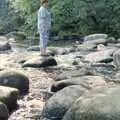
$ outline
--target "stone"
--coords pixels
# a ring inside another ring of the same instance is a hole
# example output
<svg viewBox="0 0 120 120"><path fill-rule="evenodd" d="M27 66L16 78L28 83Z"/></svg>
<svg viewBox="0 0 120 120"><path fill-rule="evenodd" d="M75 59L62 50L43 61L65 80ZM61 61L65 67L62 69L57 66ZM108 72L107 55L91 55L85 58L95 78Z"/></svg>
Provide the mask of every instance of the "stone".
<svg viewBox="0 0 120 120"><path fill-rule="evenodd" d="M50 57L37 57L39 58L34 58L25 62L23 65L23 67L31 67L38 68L43 67L56 66L57 64L56 60L54 58Z"/></svg>
<svg viewBox="0 0 120 120"><path fill-rule="evenodd" d="M72 65L78 65L79 64L75 59L72 63Z"/></svg>
<svg viewBox="0 0 120 120"><path fill-rule="evenodd" d="M118 49L118 50L114 52L113 57L113 61L115 66L117 70L120 70L120 49Z"/></svg>
<svg viewBox="0 0 120 120"><path fill-rule="evenodd" d="M106 41L108 43L117 43L117 40L113 37L108 37Z"/></svg>
<svg viewBox="0 0 120 120"><path fill-rule="evenodd" d="M5 104L6 104L8 108L10 111L16 108L17 106L17 101L19 94L19 90L15 88L8 87L0 86L0 101L1 101Z"/></svg>
<svg viewBox="0 0 120 120"><path fill-rule="evenodd" d="M69 50L67 49L62 48L64 49L58 49L57 52L58 55L64 55L69 53Z"/></svg>
<svg viewBox="0 0 120 120"><path fill-rule="evenodd" d="M4 51L11 50L11 46L9 42L2 42L4 43L0 43L0 51Z"/></svg>
<svg viewBox="0 0 120 120"><path fill-rule="evenodd" d="M111 78L114 74L115 68L112 63L92 63L90 67L90 71L95 75L102 76L109 76L110 77L111 75Z"/></svg>
<svg viewBox="0 0 120 120"><path fill-rule="evenodd" d="M105 44L106 42L106 40L108 36L107 34L92 34L90 35L89 35L85 37L84 38L84 44L97 44L95 45L101 44Z"/></svg>
<svg viewBox="0 0 120 120"><path fill-rule="evenodd" d="M8 120L9 114L9 112L6 105L4 103L0 102L0 120Z"/></svg>
<svg viewBox="0 0 120 120"><path fill-rule="evenodd" d="M108 49L95 52L90 53L84 56L86 57L84 57L86 62L87 61L94 63L95 62L99 62L107 60L105 59L109 60L110 58L110 61L113 54L116 49L117 48L110 48L112 49Z"/></svg>
<svg viewBox="0 0 120 120"><path fill-rule="evenodd" d="M85 91L86 89L82 87L79 85L73 85L75 86L71 86L67 87L56 93L46 102L43 110L41 116L40 120L61 120L65 113L77 98L81 96Z"/></svg>
<svg viewBox="0 0 120 120"><path fill-rule="evenodd" d="M97 45L97 49L98 51L106 49L104 48L106 47L102 44L98 44L100 45Z"/></svg>
<svg viewBox="0 0 120 120"><path fill-rule="evenodd" d="M107 46L109 47L113 47L120 48L120 43L108 43Z"/></svg>
<svg viewBox="0 0 120 120"><path fill-rule="evenodd" d="M97 89L94 89L94 90L87 93L83 96L81 97L77 100L76 101L67 112L62 120L118 120L120 119L119 115L120 117L120 97L119 93L120 89L120 86L112 85L114 86L105 87L101 87Z"/></svg>
<svg viewBox="0 0 120 120"><path fill-rule="evenodd" d="M27 47L27 51L40 51L40 46L32 46L28 48Z"/></svg>
<svg viewBox="0 0 120 120"><path fill-rule="evenodd" d="M66 70L63 69L59 70L53 70L51 74L49 76L56 81L59 81L72 78L75 77L80 77L81 79L81 76L90 75L94 75L94 71L91 70L88 66L88 65L80 67L74 69Z"/></svg>
<svg viewBox="0 0 120 120"><path fill-rule="evenodd" d="M96 51L97 45L93 44L88 44L84 43L82 44L77 46L78 50L79 52L80 50L80 54L83 50L84 54L86 52Z"/></svg>
<svg viewBox="0 0 120 120"><path fill-rule="evenodd" d="M4 70L0 72L0 85L7 86L19 89L20 93L24 93L28 92L29 88L29 81L28 76L27 78L24 74L14 71L12 71Z"/></svg>
<svg viewBox="0 0 120 120"><path fill-rule="evenodd" d="M93 88L97 86L105 86L106 85L105 78L100 76L85 76L81 77L76 77L69 79L56 82L52 84L51 89L52 92L56 92L68 86L75 85L80 85L85 88L88 89L88 90Z"/></svg>

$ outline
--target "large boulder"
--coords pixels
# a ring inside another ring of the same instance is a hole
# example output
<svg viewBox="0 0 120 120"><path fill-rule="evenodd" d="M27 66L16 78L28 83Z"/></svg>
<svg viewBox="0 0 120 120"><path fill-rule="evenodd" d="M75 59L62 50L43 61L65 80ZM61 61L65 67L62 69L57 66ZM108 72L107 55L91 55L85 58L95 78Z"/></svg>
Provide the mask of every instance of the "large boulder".
<svg viewBox="0 0 120 120"><path fill-rule="evenodd" d="M69 79L56 82L52 84L51 89L52 92L55 92L64 88L65 87L73 85L80 85L87 89L91 89L97 86L105 86L106 84L104 77L98 76L84 76L82 77L76 77Z"/></svg>
<svg viewBox="0 0 120 120"><path fill-rule="evenodd" d="M50 57L36 57L38 58L34 58L25 62L23 65L23 67L31 67L38 68L43 67L56 66L57 64L56 60L54 58Z"/></svg>
<svg viewBox="0 0 120 120"><path fill-rule="evenodd" d="M61 120L64 115L69 108L77 98L81 96L85 91L86 89L79 85L73 85L75 86L71 86L67 87L60 91L54 94L45 104L45 106L43 110L41 115L41 119L39 120Z"/></svg>
<svg viewBox="0 0 120 120"><path fill-rule="evenodd" d="M67 112L63 119L64 120L119 120L120 118L120 97L119 93L120 89L120 86L113 86L109 87L105 87L99 88L87 93L82 97L79 98L71 107Z"/></svg>
<svg viewBox="0 0 120 120"><path fill-rule="evenodd" d="M114 64L117 70L120 70L120 49L118 49L118 50L114 52L113 57Z"/></svg>
<svg viewBox="0 0 120 120"><path fill-rule="evenodd" d="M8 110L6 105L1 102L0 103L0 120L8 120L9 114Z"/></svg>
<svg viewBox="0 0 120 120"><path fill-rule="evenodd" d="M6 71L1 71L0 74L0 85L12 87L19 89L20 93L24 93L28 91L29 87L29 80L26 76L21 73L14 71L10 71L4 70Z"/></svg>
<svg viewBox="0 0 120 120"><path fill-rule="evenodd" d="M11 111L11 110L16 108L17 104L17 100L19 95L19 90L15 88L8 87L0 86L0 101L1 101L5 104L6 104L9 110Z"/></svg>
<svg viewBox="0 0 120 120"><path fill-rule="evenodd" d="M84 38L84 44L97 44L95 45L101 44L105 44L108 36L107 34L92 34L90 35L89 35L85 37Z"/></svg>
<svg viewBox="0 0 120 120"><path fill-rule="evenodd" d="M11 44L10 46L9 42L3 42L1 43L0 41L0 51L12 50L11 49Z"/></svg>
<svg viewBox="0 0 120 120"><path fill-rule="evenodd" d="M110 48L112 49L108 49L95 52L91 53L90 53L87 55L85 55L85 61L94 62L92 63L97 62L108 61L112 61L112 56L114 52L116 49L117 48Z"/></svg>

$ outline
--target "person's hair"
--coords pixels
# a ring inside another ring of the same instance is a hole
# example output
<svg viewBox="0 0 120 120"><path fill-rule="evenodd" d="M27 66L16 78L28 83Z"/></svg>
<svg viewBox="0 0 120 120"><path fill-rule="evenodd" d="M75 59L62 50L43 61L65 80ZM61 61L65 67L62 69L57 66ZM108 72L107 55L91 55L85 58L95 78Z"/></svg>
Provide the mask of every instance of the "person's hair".
<svg viewBox="0 0 120 120"><path fill-rule="evenodd" d="M47 0L40 0L41 4L47 3L49 1Z"/></svg>

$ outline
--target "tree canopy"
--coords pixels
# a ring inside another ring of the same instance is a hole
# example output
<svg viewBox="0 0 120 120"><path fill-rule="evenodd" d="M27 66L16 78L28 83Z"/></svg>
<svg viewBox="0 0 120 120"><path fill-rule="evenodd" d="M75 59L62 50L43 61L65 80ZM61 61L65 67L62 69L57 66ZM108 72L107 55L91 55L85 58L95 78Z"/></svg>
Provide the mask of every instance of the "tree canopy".
<svg viewBox="0 0 120 120"><path fill-rule="evenodd" d="M93 33L97 32L98 33L106 33L114 36L117 37L120 35L120 1L118 0L49 0L49 5L50 11L52 15L53 21L51 32L54 35L72 35L70 34L77 35L84 35ZM31 34L35 35L37 32L37 12L40 6L40 1L38 0L4 0L0 1L0 33L3 31L16 31L14 30L23 31L27 33L25 34Z"/></svg>

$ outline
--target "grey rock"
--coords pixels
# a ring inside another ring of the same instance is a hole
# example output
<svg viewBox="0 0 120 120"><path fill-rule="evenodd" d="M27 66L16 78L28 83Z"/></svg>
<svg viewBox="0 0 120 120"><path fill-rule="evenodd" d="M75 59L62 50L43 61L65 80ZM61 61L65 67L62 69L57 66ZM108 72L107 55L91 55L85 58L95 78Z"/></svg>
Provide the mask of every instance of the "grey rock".
<svg viewBox="0 0 120 120"><path fill-rule="evenodd" d="M10 46L9 42L5 42L5 43L0 44L0 51L4 51L11 50L11 44Z"/></svg>
<svg viewBox="0 0 120 120"><path fill-rule="evenodd" d="M43 67L56 66L57 64L56 60L52 57L37 57L39 58L34 58L25 62L23 65L23 67L31 67L38 68Z"/></svg>
<svg viewBox="0 0 120 120"><path fill-rule="evenodd" d="M85 56L85 61L94 62L92 63L96 62L100 62L102 61L109 60L110 59L111 61L111 57L116 49L117 48L110 48L112 49L108 49L95 52L89 54Z"/></svg>
<svg viewBox="0 0 120 120"><path fill-rule="evenodd" d="M1 102L0 103L0 120L8 120L9 114L8 110L6 105Z"/></svg>
<svg viewBox="0 0 120 120"><path fill-rule="evenodd" d="M40 46L32 46L28 48L27 47L27 51L40 51Z"/></svg>
<svg viewBox="0 0 120 120"><path fill-rule="evenodd" d="M29 88L29 79L23 74L15 71L11 71L3 70L5 71L1 71L0 74L0 85L7 86L19 89L20 93L23 93L28 92Z"/></svg>
<svg viewBox="0 0 120 120"><path fill-rule="evenodd" d="M76 77L69 79L56 82L52 84L51 89L52 92L56 92L68 86L75 85L80 85L85 88L88 89L88 90L93 88L97 86L105 86L106 84L104 77L98 76L82 76L84 77L80 76L82 77Z"/></svg>
<svg viewBox="0 0 120 120"><path fill-rule="evenodd" d="M94 44L99 45L97 44L102 44L106 43L106 40L108 36L107 34L92 34L90 35L89 35L85 37L84 38L84 44Z"/></svg>
<svg viewBox="0 0 120 120"><path fill-rule="evenodd" d="M97 50L99 51L100 50L104 50L105 48L106 47L102 44L98 44L100 45L97 45Z"/></svg>
<svg viewBox="0 0 120 120"><path fill-rule="evenodd" d="M71 107L67 112L63 119L61 120L119 120L120 112L120 103L119 99L120 95L119 96L120 86L112 86L110 87L102 87L98 89L94 89L93 91L87 93L83 96L78 99Z"/></svg>
<svg viewBox="0 0 120 120"><path fill-rule="evenodd" d="M75 66L77 67L78 67L78 68L67 70L60 69L49 71L52 72L49 76L55 80L56 81L58 81L72 78L73 77L80 77L86 75L95 75L94 72L95 71L93 71L89 68L88 67L87 65L83 67Z"/></svg>
<svg viewBox="0 0 120 120"><path fill-rule="evenodd" d="M41 119L40 120L48 119L53 120L61 120L65 113L73 103L76 99L84 93L86 89L82 87L79 85L73 85L75 86L71 86L67 87L53 95L46 103L41 115Z"/></svg>
<svg viewBox="0 0 120 120"><path fill-rule="evenodd" d="M108 37L106 41L106 43L117 43L117 40L113 37Z"/></svg>
<svg viewBox="0 0 120 120"><path fill-rule="evenodd" d="M19 95L19 91L17 89L9 87L0 86L0 101L1 101L5 104L6 104L8 108L10 111L16 108L17 106L17 100Z"/></svg>

